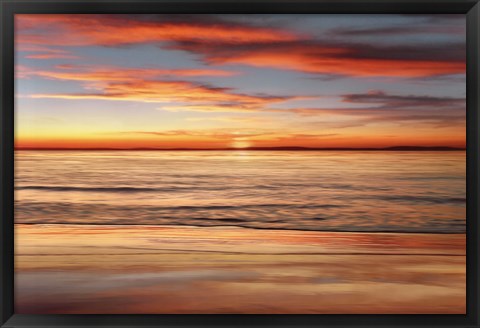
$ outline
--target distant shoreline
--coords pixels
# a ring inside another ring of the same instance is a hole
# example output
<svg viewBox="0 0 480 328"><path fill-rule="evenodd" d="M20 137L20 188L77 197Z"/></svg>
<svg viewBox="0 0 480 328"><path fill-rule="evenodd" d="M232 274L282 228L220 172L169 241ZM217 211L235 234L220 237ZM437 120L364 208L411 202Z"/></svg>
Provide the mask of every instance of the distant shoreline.
<svg viewBox="0 0 480 328"><path fill-rule="evenodd" d="M466 148L443 146L394 146L392 147L377 148L367 147L362 147L358 148L348 147L315 148L311 147L259 147L237 148L35 148L27 147L15 148L15 151L465 151Z"/></svg>

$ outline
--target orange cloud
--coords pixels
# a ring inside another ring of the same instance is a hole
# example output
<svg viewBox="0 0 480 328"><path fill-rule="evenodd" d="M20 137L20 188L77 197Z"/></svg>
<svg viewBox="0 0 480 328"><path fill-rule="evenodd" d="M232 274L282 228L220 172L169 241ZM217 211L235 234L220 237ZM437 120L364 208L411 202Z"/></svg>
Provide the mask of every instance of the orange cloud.
<svg viewBox="0 0 480 328"><path fill-rule="evenodd" d="M250 45L233 47L220 43L212 45L195 42L182 42L170 47L202 55L208 64L241 64L251 66L293 70L315 74L342 75L360 77L390 77L413 78L452 74L464 74L466 66L462 47L452 50L438 49L434 47L397 47L393 48L362 45L346 45L324 44L314 41L305 41Z"/></svg>
<svg viewBox="0 0 480 328"><path fill-rule="evenodd" d="M267 67L297 70L308 73L329 74L335 74L362 77L379 77L383 76L394 77L411 78L450 74L465 73L465 64L461 63L418 61L386 60L370 59L354 60L356 59L346 59L331 57L324 58L314 57L300 53L259 53L257 54L250 54L224 60L223 63L234 64L243 64L260 67Z"/></svg>
<svg viewBox="0 0 480 328"><path fill-rule="evenodd" d="M187 121L196 122L209 121L213 122L234 123L250 124L261 123L263 126L269 123L272 123L272 118L260 117L250 115L248 116L234 116L202 117L190 117L186 118Z"/></svg>
<svg viewBox="0 0 480 328"><path fill-rule="evenodd" d="M151 68L145 69L123 68L119 67L101 68L92 67L81 70L75 70L75 66L62 66L56 71L49 71L23 68L24 75L29 76L37 76L47 78L62 80L89 82L102 82L125 81L129 81L133 79L149 79L162 76L180 76L185 77L208 76L213 76L224 77L238 75L238 72L212 69L159 69Z"/></svg>
<svg viewBox="0 0 480 328"><path fill-rule="evenodd" d="M241 103L243 102L238 102L233 104L227 105L203 104L190 105L172 106L164 106L160 109L164 110L176 112L177 111L184 111L207 112L243 112L251 110L260 109L259 106L260 104L256 102L249 102ZM272 101L268 103L272 103L276 101ZM263 109L266 111L269 109Z"/></svg>
<svg viewBox="0 0 480 328"><path fill-rule="evenodd" d="M186 136L193 137L202 137L218 139L229 140L233 140L241 138L249 138L261 136L267 136L272 134L272 131L263 130L241 129L237 129L234 131L223 129L212 129L210 130L178 130L156 131L129 131L119 133L121 134L146 135L150 136L163 137L182 137Z"/></svg>
<svg viewBox="0 0 480 328"><path fill-rule="evenodd" d="M202 56L208 64L240 64L252 66L294 70L314 74L327 74L363 77L385 77L416 78L465 73L465 43L458 44L385 46L366 44L332 43L321 41L280 28L263 27L227 21L218 16L180 15L62 15L23 15L16 15L18 31L17 44L24 47L39 45L62 46L117 46L144 43L162 43L162 48L187 51Z"/></svg>
<svg viewBox="0 0 480 328"><path fill-rule="evenodd" d="M34 94L29 97L36 98L69 99L94 99L168 103L169 102L179 102L183 105L167 105L161 109L175 111L183 110L192 111L241 111L262 109L266 105L302 98L303 97L285 96L253 95L234 92L231 88L217 87L188 81L168 80L158 80L154 78L163 77L228 76L234 75L238 72L209 69L149 69L107 68L77 67L71 65L59 67L54 71L31 69L24 66L17 66L18 77L26 78L34 76L50 79L77 81L83 82L87 93L65 94ZM91 93L91 89L99 91Z"/></svg>
<svg viewBox="0 0 480 328"><path fill-rule="evenodd" d="M16 51L33 53L25 55L25 58L32 59L78 59L79 57L71 54L71 52L61 49L53 48L45 46L28 44L24 44L18 43L20 44L16 44Z"/></svg>
<svg viewBox="0 0 480 328"><path fill-rule="evenodd" d="M290 40L298 38L292 33L268 28L247 26L247 25L227 23L223 21L196 21L194 16L190 16L181 21L172 20L173 16L164 16L156 21L148 21L136 20L124 15L77 15L65 14L59 15L21 14L16 16L16 22L20 33L17 39L19 43L76 46L97 45L110 46L139 43L145 43L169 41L200 41L204 42L221 41L233 44L239 44L253 42L268 42ZM39 29L48 30L48 33L34 32Z"/></svg>
<svg viewBox="0 0 480 328"><path fill-rule="evenodd" d="M402 95L388 94L379 90L372 90L366 93L356 94L347 94L342 96L342 102L352 104L361 105L365 107L306 108L268 109L266 111L279 112L288 112L305 117L322 117L328 119L323 121L309 121L311 126L331 127L336 129L358 127L378 123L410 126L413 124L419 127L427 126L432 129L445 128L454 128L465 138L466 103L465 98L439 97L416 95Z"/></svg>
<svg viewBox="0 0 480 328"><path fill-rule="evenodd" d="M20 65L16 65L15 68L15 78L19 78L17 79L24 78L28 78L29 74L29 70L26 66Z"/></svg>
<svg viewBox="0 0 480 328"><path fill-rule="evenodd" d="M26 55L25 58L32 59L78 59L79 57L71 55L59 54L45 53L47 54L38 54Z"/></svg>
<svg viewBox="0 0 480 328"><path fill-rule="evenodd" d="M184 81L162 81L140 80L133 80L126 82L107 82L100 93L66 94L35 94L30 97L35 98L72 99L88 99L111 100L129 101L152 102L183 102L193 104L190 109L187 105L184 109L189 110L198 110L194 105L204 108L210 107L211 112L220 109L226 111L241 108L247 110L260 109L269 104L287 101L296 98L287 96L275 96L253 95L234 93L231 89L215 87ZM181 110L181 107L176 108Z"/></svg>

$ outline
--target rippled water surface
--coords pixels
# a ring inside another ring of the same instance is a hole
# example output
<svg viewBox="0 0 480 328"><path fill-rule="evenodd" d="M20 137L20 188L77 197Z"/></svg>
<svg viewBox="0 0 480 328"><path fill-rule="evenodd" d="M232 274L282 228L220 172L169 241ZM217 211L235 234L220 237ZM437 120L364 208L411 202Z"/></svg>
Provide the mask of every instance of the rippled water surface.
<svg viewBox="0 0 480 328"><path fill-rule="evenodd" d="M465 233L465 151L444 152L342 151L143 151L16 151L16 223L128 224L216 226L238 226L254 228L341 231L453 232Z"/></svg>

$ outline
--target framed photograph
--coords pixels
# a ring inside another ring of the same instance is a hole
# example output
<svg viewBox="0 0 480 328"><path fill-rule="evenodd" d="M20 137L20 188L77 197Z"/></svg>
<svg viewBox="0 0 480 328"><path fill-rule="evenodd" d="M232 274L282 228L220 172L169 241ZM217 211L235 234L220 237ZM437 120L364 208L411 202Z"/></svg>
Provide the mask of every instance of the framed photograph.
<svg viewBox="0 0 480 328"><path fill-rule="evenodd" d="M245 3L229 1L2 1L1 176L1 252L0 327L263 327L479 327L478 243L479 75L480 6L477 1L277 1L261 0Z"/></svg>

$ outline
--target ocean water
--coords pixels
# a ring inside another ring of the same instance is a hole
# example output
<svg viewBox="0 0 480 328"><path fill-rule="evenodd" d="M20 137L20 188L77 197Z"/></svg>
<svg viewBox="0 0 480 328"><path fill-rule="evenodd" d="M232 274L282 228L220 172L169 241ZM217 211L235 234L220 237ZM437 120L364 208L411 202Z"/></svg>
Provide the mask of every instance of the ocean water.
<svg viewBox="0 0 480 328"><path fill-rule="evenodd" d="M15 223L45 224L172 225L203 226L232 226L252 228L327 231L415 232L440 233L464 233L466 212L466 160L464 151L438 152L348 151L77 151L16 151L15 202Z"/></svg>

